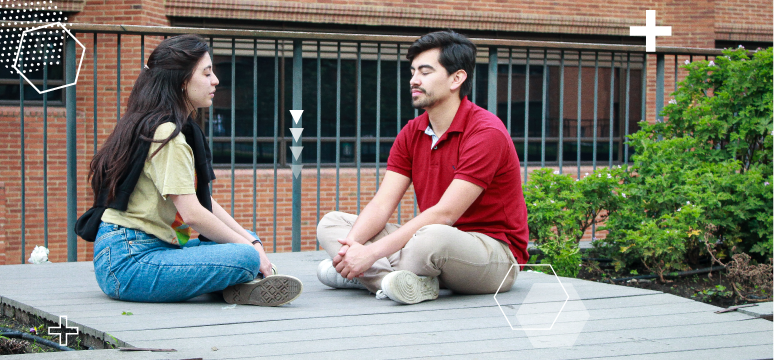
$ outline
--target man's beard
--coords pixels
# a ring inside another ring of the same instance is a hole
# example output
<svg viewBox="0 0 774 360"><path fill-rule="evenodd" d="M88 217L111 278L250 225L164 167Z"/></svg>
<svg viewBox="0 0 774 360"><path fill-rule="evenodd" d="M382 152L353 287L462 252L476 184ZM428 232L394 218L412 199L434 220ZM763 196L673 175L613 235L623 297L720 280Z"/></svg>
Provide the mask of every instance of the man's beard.
<svg viewBox="0 0 774 360"><path fill-rule="evenodd" d="M416 100L412 99L412 106L416 109L425 109L434 105L437 101L437 99L433 97L433 93L427 93L424 89L420 88L414 88L423 92L424 98L420 100Z"/></svg>

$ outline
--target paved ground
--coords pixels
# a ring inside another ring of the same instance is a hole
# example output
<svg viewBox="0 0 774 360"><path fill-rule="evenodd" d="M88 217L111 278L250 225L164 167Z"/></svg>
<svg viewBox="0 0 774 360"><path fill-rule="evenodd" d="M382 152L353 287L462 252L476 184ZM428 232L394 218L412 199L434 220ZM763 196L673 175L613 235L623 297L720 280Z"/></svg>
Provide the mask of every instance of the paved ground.
<svg viewBox="0 0 774 360"><path fill-rule="evenodd" d="M216 359L392 359L444 357L464 359L589 359L593 358L660 359L749 359L772 358L772 322L756 318L756 311L714 314L720 308L664 293L560 277L563 289L555 276L522 271L512 291L497 295L463 296L443 292L439 300L408 306L377 299L363 291L330 289L316 281L315 265L326 256L321 252L269 254L282 272L299 277L306 287L301 297L290 305L278 308L264 308L249 306L229 306L217 297L203 296L184 303L166 304L131 303L111 300L98 289L90 262L0 266L0 303L4 312L17 311L37 315L57 322L60 315L68 315L69 324L94 337L127 346L172 349L178 352L124 352L105 350L7 356L3 359L186 359L193 358Z"/></svg>

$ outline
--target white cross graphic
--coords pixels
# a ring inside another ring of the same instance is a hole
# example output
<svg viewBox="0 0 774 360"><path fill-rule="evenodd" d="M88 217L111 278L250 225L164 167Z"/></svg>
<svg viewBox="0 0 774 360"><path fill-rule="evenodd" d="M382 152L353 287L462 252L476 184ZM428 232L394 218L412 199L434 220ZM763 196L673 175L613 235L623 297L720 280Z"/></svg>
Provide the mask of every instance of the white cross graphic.
<svg viewBox="0 0 774 360"><path fill-rule="evenodd" d="M656 10L646 10L646 26L630 26L630 36L646 36L646 52L655 52L656 46L656 36L671 36L671 26L656 26Z"/></svg>
<svg viewBox="0 0 774 360"><path fill-rule="evenodd" d="M49 335L59 335L59 344L63 346L67 346L67 337L73 335L79 335L79 327L68 327L67 324L68 321L67 316L59 316L59 327L49 327L48 330ZM62 319L64 319L64 324L62 320Z"/></svg>

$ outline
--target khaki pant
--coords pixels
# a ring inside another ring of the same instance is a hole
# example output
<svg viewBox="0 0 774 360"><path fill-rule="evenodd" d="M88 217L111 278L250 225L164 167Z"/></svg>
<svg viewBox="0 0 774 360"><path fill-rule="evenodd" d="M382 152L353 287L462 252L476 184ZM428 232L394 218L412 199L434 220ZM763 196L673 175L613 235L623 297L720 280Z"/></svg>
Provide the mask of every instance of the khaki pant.
<svg viewBox="0 0 774 360"><path fill-rule="evenodd" d="M374 293L381 288L381 281L390 271L407 270L421 276L438 277L442 286L458 293L469 294L484 294L495 293L502 283L501 293L510 290L518 274L519 267L513 265L517 263L507 244L480 233L461 231L454 227L438 224L421 227L403 249L385 258L378 259L358 280ZM337 240L345 238L354 224L358 216L341 212L332 212L325 215L317 226L317 239L331 257L335 257L341 245ZM368 244L377 241L398 229L399 225L387 224L383 230L365 243Z"/></svg>

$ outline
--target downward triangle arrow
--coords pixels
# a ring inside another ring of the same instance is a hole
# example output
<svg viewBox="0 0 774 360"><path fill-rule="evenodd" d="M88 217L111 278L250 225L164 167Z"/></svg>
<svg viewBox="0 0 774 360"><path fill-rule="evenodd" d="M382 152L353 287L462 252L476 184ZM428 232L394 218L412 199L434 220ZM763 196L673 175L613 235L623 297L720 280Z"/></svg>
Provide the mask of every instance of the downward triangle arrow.
<svg viewBox="0 0 774 360"><path fill-rule="evenodd" d="M292 134L295 141L298 142L304 129L305 128L290 128L290 130Z"/></svg>
<svg viewBox="0 0 774 360"><path fill-rule="evenodd" d="M291 146L290 148L292 152L293 156L295 160L299 160L298 159L301 154L302 149L303 151L303 146Z"/></svg>
<svg viewBox="0 0 774 360"><path fill-rule="evenodd" d="M301 172L303 165L291 165L292 171L295 178L297 178Z"/></svg>
<svg viewBox="0 0 774 360"><path fill-rule="evenodd" d="M297 124L304 110L288 110L290 111L293 118L295 124Z"/></svg>

